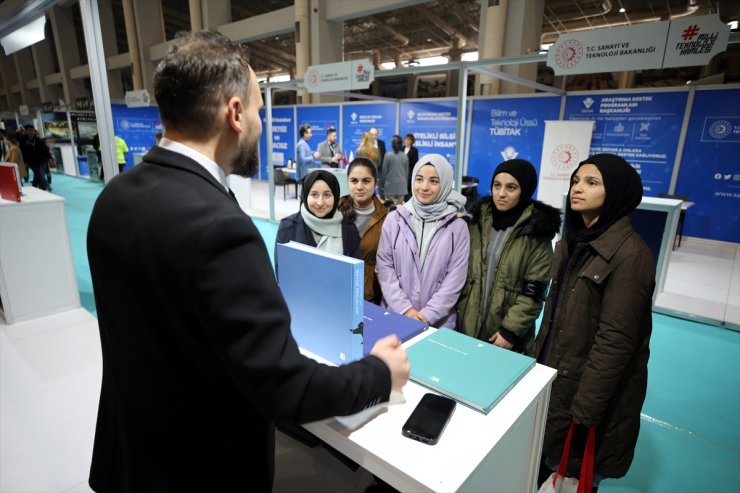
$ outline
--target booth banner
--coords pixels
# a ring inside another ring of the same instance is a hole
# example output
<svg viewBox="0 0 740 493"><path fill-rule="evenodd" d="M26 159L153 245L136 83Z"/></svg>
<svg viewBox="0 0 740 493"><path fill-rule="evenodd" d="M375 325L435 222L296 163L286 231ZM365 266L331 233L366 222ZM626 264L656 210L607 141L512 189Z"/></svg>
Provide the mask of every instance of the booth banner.
<svg viewBox="0 0 740 493"><path fill-rule="evenodd" d="M415 146L418 150L420 157L426 154L434 153L443 155L455 167L457 119L457 100L431 101L400 102L400 135L413 134L415 138ZM386 139L386 149L390 152L390 140Z"/></svg>
<svg viewBox="0 0 740 493"><path fill-rule="evenodd" d="M588 158L594 124L594 121L546 121L539 174L539 179L537 191L537 199L559 209L563 206L563 196L569 189L570 176L580 162Z"/></svg>
<svg viewBox="0 0 740 493"><path fill-rule="evenodd" d="M66 142L66 143L70 142L71 136L71 132L66 112L53 112L49 113L41 113L41 120L43 127L43 134L44 138L53 140L59 143Z"/></svg>
<svg viewBox="0 0 740 493"><path fill-rule="evenodd" d="M368 89L370 85L374 80L374 65L367 59L325 64L309 66L304 75L304 83L309 93L339 91L347 91L359 89Z"/></svg>
<svg viewBox="0 0 740 493"><path fill-rule="evenodd" d="M72 128L76 144L81 145L91 145L94 137L98 133L97 126L97 122L95 113L89 112L70 112L70 118L72 122Z"/></svg>
<svg viewBox="0 0 740 493"><path fill-rule="evenodd" d="M111 104L115 135L122 138L126 143L129 149L126 159L127 163L125 169L129 169L134 163L133 154L145 154L150 148L156 144L155 134L163 131L157 107L143 107L129 108L124 104Z"/></svg>
<svg viewBox="0 0 740 493"><path fill-rule="evenodd" d="M548 50L547 65L553 69L556 75L564 75L622 71L661 68L670 21L662 21L653 23L611 28L606 28L562 34Z"/></svg>
<svg viewBox="0 0 740 493"><path fill-rule="evenodd" d="M558 120L561 102L561 96L542 96L538 97L497 98L475 99L472 103L472 110L467 175L474 176L480 180L478 191L482 196L491 193L488 189L494 170L501 162L515 158L528 160L538 169L545 130L545 120Z"/></svg>
<svg viewBox="0 0 740 493"><path fill-rule="evenodd" d="M312 131L312 137L308 142L311 149L316 151L320 143L326 140L326 129L333 128L339 131L340 110L338 105L330 105L328 106L297 106L296 132L304 124L310 124ZM296 143L300 139L300 135L296 134ZM341 135L338 135L338 142L341 143Z"/></svg>
<svg viewBox="0 0 740 493"><path fill-rule="evenodd" d="M386 149L390 150L390 139L396 132L396 122L398 105L394 103L347 103L342 106L342 126L339 138L342 143L342 148L348 155L348 159L352 159L360 144L363 133L368 131L373 127L378 129L379 139L384 140L386 144Z"/></svg>
<svg viewBox="0 0 740 493"><path fill-rule="evenodd" d="M650 93L639 92L567 96L565 115L565 120L593 120L595 124L592 137L590 154L609 153L621 156L637 169L642 179L645 196L655 196L668 192L684 116L688 92L674 92Z"/></svg>
<svg viewBox="0 0 740 493"><path fill-rule="evenodd" d="M685 141L675 194L687 196L689 201L695 204L686 211L683 235L730 242L740 243L740 151L740 89L696 90Z"/></svg>
<svg viewBox="0 0 740 493"><path fill-rule="evenodd" d="M663 68L705 65L717 54L726 51L730 33L730 26L722 22L716 14L696 17L692 16L671 21L666 46Z"/></svg>
<svg viewBox="0 0 740 493"><path fill-rule="evenodd" d="M272 121L273 143L272 165L277 166L285 166L289 164L289 160L295 162L295 148L297 141L297 129L295 123L295 109L293 105L286 107L272 107ZM264 109L260 111L260 115L263 125L263 131L261 136L259 145L260 165L260 171L257 178L263 180L268 180L268 170L269 162L267 154L267 140L266 119Z"/></svg>

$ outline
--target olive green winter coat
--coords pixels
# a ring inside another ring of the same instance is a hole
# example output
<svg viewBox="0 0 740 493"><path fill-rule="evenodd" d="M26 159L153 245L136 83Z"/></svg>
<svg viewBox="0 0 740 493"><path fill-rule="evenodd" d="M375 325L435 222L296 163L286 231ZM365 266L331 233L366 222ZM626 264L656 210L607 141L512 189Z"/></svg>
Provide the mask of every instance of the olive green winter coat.
<svg viewBox="0 0 740 493"><path fill-rule="evenodd" d="M489 241L493 218L491 212L492 204L489 199L481 205L480 212L469 225L471 245L467 280L458 303L458 331L485 341L498 331L509 342L514 344L513 351L532 353L535 331L535 322L541 311L550 279L553 254L551 241L560 228L560 210L536 201L526 208L507 236L497 263L496 274L487 307L483 306L488 268L487 262Z"/></svg>

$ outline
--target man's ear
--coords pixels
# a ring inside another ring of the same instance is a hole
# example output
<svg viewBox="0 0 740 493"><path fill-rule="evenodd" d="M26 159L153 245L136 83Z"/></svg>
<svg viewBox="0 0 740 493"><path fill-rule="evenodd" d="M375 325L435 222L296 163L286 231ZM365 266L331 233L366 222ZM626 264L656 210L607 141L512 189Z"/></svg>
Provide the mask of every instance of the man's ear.
<svg viewBox="0 0 740 493"><path fill-rule="evenodd" d="M245 131L244 124L244 109L241 98L237 96L232 96L227 102L227 122L230 127L235 133L239 134Z"/></svg>

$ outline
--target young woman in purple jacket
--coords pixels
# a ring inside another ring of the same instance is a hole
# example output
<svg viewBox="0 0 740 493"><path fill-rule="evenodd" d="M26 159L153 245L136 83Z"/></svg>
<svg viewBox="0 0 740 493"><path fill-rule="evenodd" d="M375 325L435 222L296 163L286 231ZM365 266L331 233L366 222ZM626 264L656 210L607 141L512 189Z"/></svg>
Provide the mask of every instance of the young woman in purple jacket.
<svg viewBox="0 0 740 493"><path fill-rule="evenodd" d="M470 245L468 227L463 217L465 197L452 189L453 171L448 161L440 154L429 154L420 158L413 170L412 199L388 215L383 225L380 243L378 248L376 269L383 296L383 305L401 314L426 322L435 327L455 328L455 305L466 280Z"/></svg>

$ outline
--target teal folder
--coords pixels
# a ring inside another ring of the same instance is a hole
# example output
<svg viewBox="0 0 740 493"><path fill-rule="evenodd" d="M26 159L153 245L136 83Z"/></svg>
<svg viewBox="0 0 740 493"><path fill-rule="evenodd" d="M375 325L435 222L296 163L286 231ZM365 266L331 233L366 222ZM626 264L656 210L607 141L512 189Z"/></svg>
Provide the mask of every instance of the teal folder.
<svg viewBox="0 0 740 493"><path fill-rule="evenodd" d="M416 382L462 403L485 414L489 412L507 393L535 364L535 359L493 345L458 332L442 328L407 348L411 371L410 378Z"/></svg>

